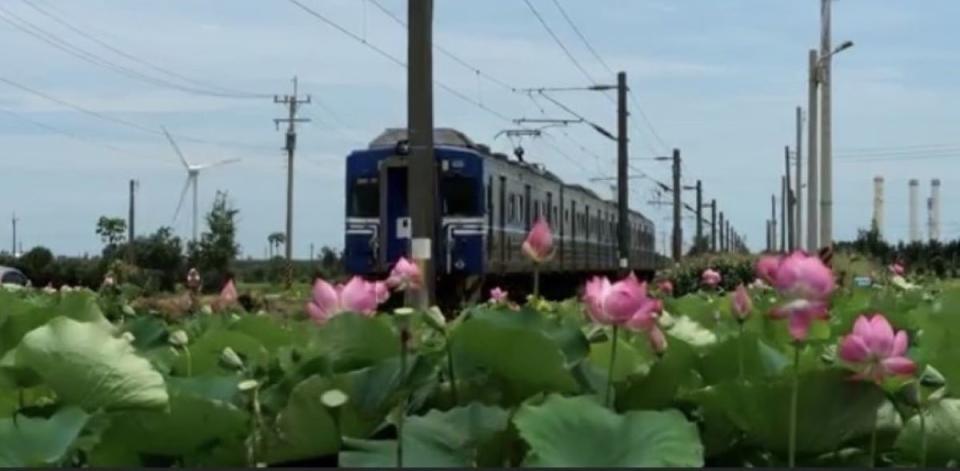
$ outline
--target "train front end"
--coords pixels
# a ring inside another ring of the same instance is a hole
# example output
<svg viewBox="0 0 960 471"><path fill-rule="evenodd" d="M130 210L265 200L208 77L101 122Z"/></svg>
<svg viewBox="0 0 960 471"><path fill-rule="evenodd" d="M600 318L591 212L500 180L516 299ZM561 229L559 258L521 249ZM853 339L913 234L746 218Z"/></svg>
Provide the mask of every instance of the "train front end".
<svg viewBox="0 0 960 471"><path fill-rule="evenodd" d="M365 276L379 276L387 273L400 257L409 257L412 232L410 211L411 203L408 199L408 169L410 156L407 150L405 130L393 129L381 134L368 148L355 151L348 156L346 168L346 214L344 264L348 273ZM465 136L454 130L437 129L435 133L435 156L437 172L436 217L431 249L437 275L441 277L463 277L482 274L484 266L484 244L486 235L483 176L484 172L483 156Z"/></svg>

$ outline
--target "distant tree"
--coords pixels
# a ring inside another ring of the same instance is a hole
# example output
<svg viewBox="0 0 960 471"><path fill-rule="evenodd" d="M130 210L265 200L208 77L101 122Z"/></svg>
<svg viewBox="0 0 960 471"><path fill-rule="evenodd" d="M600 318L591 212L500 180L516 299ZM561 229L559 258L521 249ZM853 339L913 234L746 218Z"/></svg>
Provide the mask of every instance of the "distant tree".
<svg viewBox="0 0 960 471"><path fill-rule="evenodd" d="M332 248L325 246L321 248L320 259L320 266L325 276L329 277L337 275L342 271L342 259L341 254L336 251Z"/></svg>
<svg viewBox="0 0 960 471"><path fill-rule="evenodd" d="M45 284L49 281L55 270L54 264L55 260L53 253L46 247L38 246L31 249L20 257L18 264L28 277L32 279L35 283L43 282Z"/></svg>
<svg viewBox="0 0 960 471"><path fill-rule="evenodd" d="M154 233L147 236L137 237L134 243L134 251L138 267L153 273L160 289L172 289L179 279L183 266L183 245L181 239L173 234L172 228L167 227L161 227Z"/></svg>
<svg viewBox="0 0 960 471"><path fill-rule="evenodd" d="M268 242L270 246L271 256L275 254L279 254L279 247L286 243L286 237L284 233L280 232L272 232L268 237Z"/></svg>
<svg viewBox="0 0 960 471"><path fill-rule="evenodd" d="M190 264L197 267L204 276L206 282L211 283L223 276L228 272L239 251L239 247L236 241L236 218L239 211L230 204L227 193L218 191L211 210L206 216L207 231L203 232L199 241L195 243L191 242L188 249Z"/></svg>
<svg viewBox="0 0 960 471"><path fill-rule="evenodd" d="M105 216L101 216L98 221L96 227L96 234L100 236L101 240L105 245L105 251L109 249L115 248L118 244L124 240L127 226L125 220L121 218L112 218Z"/></svg>

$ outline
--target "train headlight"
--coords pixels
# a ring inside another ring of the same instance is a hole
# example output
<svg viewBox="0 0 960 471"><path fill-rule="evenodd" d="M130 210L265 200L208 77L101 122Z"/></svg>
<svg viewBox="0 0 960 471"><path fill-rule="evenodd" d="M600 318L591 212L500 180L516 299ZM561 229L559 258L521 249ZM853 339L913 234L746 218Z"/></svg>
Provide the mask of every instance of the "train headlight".
<svg viewBox="0 0 960 471"><path fill-rule="evenodd" d="M465 268L465 262L462 260L464 259L458 259L454 264L455 268L459 270L461 270Z"/></svg>

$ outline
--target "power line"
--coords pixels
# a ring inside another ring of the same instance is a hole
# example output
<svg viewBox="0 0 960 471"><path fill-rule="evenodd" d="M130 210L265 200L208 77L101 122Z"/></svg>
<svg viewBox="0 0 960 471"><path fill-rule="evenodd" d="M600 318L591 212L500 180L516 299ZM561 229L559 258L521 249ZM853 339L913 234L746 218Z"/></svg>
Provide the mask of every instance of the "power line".
<svg viewBox="0 0 960 471"><path fill-rule="evenodd" d="M434 42L434 48L455 62L472 71L479 76L509 91L516 91L516 88L505 82L491 75L486 73L481 70L442 46ZM393 12L385 7L377 0L369 0L374 6L404 28L407 28L407 23L401 18Z"/></svg>
<svg viewBox="0 0 960 471"><path fill-rule="evenodd" d="M593 56L611 75L616 75L612 68L605 62L575 23L562 6L558 0L553 0L554 4L561 13L568 24L582 41Z"/></svg>
<svg viewBox="0 0 960 471"><path fill-rule="evenodd" d="M235 96L215 91L203 90L198 88L185 86L171 81L146 75L135 70L115 63L74 45L41 28L6 9L0 6L0 19L22 32L38 39L59 50L91 64L111 70L116 73L132 79L197 95L212 96L227 98L234 98Z"/></svg>
<svg viewBox="0 0 960 471"><path fill-rule="evenodd" d="M574 66L587 78L591 85L595 85L597 82L588 71L584 68L567 47L560 39L553 30L546 22L539 12L529 0L524 0L527 6L554 41L561 49Z"/></svg>
<svg viewBox="0 0 960 471"><path fill-rule="evenodd" d="M394 56L372 43L309 7L297 0L288 0L288 1L314 17L381 55L385 58L404 68L409 67L406 62ZM509 117L493 109L436 79L434 79L434 83L442 89L468 103L504 121L511 122Z"/></svg>
<svg viewBox="0 0 960 471"><path fill-rule="evenodd" d="M0 76L0 82L34 95L69 108L92 117L142 132L154 135L163 136L162 131L135 122L101 113L75 104L50 95L38 90ZM275 150L274 148L249 144L235 143L221 141L209 140L190 136L180 135L176 136L182 140L191 142L212 144L225 147L244 148L254 149L260 151L268 149Z"/></svg>
<svg viewBox="0 0 960 471"><path fill-rule="evenodd" d="M138 63L158 72L198 86L218 90L222 93L231 97L240 98L269 98L273 95L267 94L246 92L234 90L216 85L202 82L156 65L118 48L108 43L85 31L81 28L65 20L61 17L54 14L49 10L41 7L31 0L20 0L34 10L67 28L77 34L127 59Z"/></svg>
<svg viewBox="0 0 960 471"><path fill-rule="evenodd" d="M132 152L128 150L104 142L93 140L70 131L32 119L14 111L0 107L0 112L16 118L42 129L93 145L96 145L127 156L133 156L145 159L157 160L161 160L166 163L170 163L169 159L165 159L155 156L148 156Z"/></svg>

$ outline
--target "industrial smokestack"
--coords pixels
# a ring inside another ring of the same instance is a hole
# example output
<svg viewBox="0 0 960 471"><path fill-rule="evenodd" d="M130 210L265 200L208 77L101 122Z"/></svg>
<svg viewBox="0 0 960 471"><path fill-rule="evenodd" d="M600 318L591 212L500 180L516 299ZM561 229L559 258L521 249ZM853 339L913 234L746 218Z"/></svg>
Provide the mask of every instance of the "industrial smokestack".
<svg viewBox="0 0 960 471"><path fill-rule="evenodd" d="M919 217L919 202L918 187L919 183L917 179L909 179L909 241L914 242L920 242Z"/></svg>
<svg viewBox="0 0 960 471"><path fill-rule="evenodd" d="M878 236L882 238L883 234L884 196L884 179L881 175L874 178L874 197L873 208L872 229L877 232Z"/></svg>
<svg viewBox="0 0 960 471"><path fill-rule="evenodd" d="M930 240L939 240L941 231L940 206L940 180L935 178L931 182L931 193L928 211L929 211L929 234Z"/></svg>

